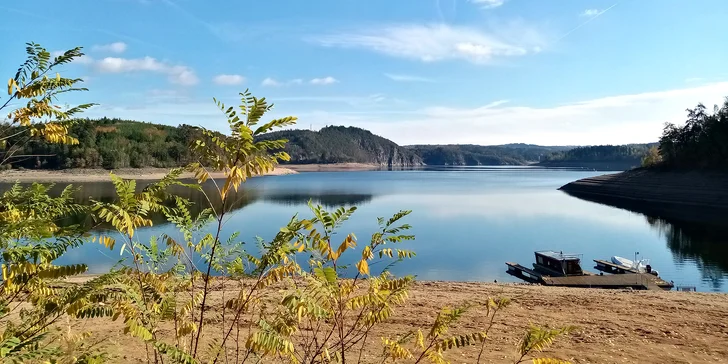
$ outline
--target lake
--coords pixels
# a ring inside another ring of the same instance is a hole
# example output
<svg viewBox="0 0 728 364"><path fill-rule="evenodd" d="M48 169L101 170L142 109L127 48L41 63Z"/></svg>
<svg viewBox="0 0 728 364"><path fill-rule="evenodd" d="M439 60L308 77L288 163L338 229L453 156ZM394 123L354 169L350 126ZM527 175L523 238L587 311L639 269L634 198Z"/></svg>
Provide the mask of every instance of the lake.
<svg viewBox="0 0 728 364"><path fill-rule="evenodd" d="M701 291L728 291L728 244L725 232L714 227L680 224L572 197L556 189L570 181L605 173L601 172L527 167L460 167L406 171L316 172L254 178L244 185L234 213L229 216L224 228L225 235L239 230L244 241L254 243L256 235L269 240L297 212L303 217L310 217L306 203L310 199L329 208L356 205L359 209L340 231L339 238L352 231L363 245L377 226L377 217L388 217L403 208L414 212L403 221L412 225L416 240L404 243L401 248L414 250L418 254L414 259L398 263L391 270L396 274L415 274L419 280L439 280L516 282L506 271L505 261L517 262L530 267L536 250L553 250L583 254L582 267L592 271L593 259L608 259L615 254L632 259L635 252L648 259L664 280L695 287ZM119 260L119 253L106 251L96 245L91 244L70 252L63 259L63 263L88 263L92 272L104 272ZM82 184L84 196L109 197L112 192L111 184ZM169 225L159 220L154 227L141 229L138 234L141 239L175 230Z"/></svg>

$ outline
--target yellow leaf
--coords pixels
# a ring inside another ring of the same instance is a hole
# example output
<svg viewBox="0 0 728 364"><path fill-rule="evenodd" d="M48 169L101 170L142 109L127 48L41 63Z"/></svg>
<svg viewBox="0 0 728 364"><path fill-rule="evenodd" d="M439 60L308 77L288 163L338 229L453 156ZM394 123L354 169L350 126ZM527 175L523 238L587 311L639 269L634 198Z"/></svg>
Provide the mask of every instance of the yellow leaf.
<svg viewBox="0 0 728 364"><path fill-rule="evenodd" d="M13 79L11 79L13 78L9 79L8 84L8 95L12 95L13 85Z"/></svg>
<svg viewBox="0 0 728 364"><path fill-rule="evenodd" d="M369 260L373 259L374 256L372 250L371 252L370 246L365 246L365 247L362 252L362 259L365 260Z"/></svg>
<svg viewBox="0 0 728 364"><path fill-rule="evenodd" d="M364 275L369 275L370 273L368 264L366 260L362 259L356 265L359 272L360 273Z"/></svg>

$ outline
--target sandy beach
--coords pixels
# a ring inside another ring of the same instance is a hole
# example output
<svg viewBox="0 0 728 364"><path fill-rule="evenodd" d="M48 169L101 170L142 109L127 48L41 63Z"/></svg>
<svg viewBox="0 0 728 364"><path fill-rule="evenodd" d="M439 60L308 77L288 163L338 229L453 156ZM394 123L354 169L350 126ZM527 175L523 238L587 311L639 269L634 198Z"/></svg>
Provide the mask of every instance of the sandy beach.
<svg viewBox="0 0 728 364"><path fill-rule="evenodd" d="M108 176L111 170L99 169L77 169L55 170L18 170L14 169L0 172L0 183L25 182L42 182L46 183L59 182L97 182L108 181ZM383 167L374 164L354 163L335 163L333 164L288 164L276 167L275 170L265 175L280 175L295 174L301 172L320 172L376 170ZM125 179L148 180L161 179L169 170L165 168L126 168L112 171L117 175ZM213 172L211 178L222 178L223 174L219 172ZM183 173L182 178L193 178L193 173Z"/></svg>
<svg viewBox="0 0 728 364"><path fill-rule="evenodd" d="M44 182L48 183L55 182L99 182L108 181L111 170L97 169L70 169L66 170L14 170L4 171L0 173L0 182L11 183L16 182ZM161 168L129 168L125 169L113 170L115 174L125 179L148 180L155 180L160 179L168 173L169 169ZM298 173L294 170L289 168L278 166L275 170L265 175L284 175ZM210 174L212 178L224 178L222 172L214 172ZM187 172L183 173L182 178L195 178L192 173Z"/></svg>
<svg viewBox="0 0 728 364"><path fill-rule="evenodd" d="M334 163L330 164L286 164L285 167L298 172L322 172L345 171L358 171L375 170L383 168L382 166L376 164L358 163Z"/></svg>
<svg viewBox="0 0 728 364"><path fill-rule="evenodd" d="M722 294L667 291L643 291L561 288L519 284L497 284L454 282L416 282L406 306L399 308L395 317L377 329L363 362L374 362L373 354L381 353L380 337L401 334L416 328L425 328L432 323L440 307L457 305L464 302L484 302L489 297L509 297L513 303L497 317L481 363L513 363L515 353L515 346L530 323L552 327L574 325L579 328L575 333L559 339L545 354L575 363L615 364L620 363L728 363L728 295ZM71 323L80 330L91 330L96 339L103 338L102 346L116 355L111 361L117 363L140 362L144 355L143 343L122 334L122 323L102 318ZM476 331L486 327L485 318L476 311L470 311L450 332L454 334ZM476 350L471 349L448 351L448 357L454 363L475 363ZM212 296L213 311L219 312L223 302L220 292L216 291ZM163 335L169 335L173 330L167 322L159 331ZM209 325L220 325L215 315L210 315Z"/></svg>

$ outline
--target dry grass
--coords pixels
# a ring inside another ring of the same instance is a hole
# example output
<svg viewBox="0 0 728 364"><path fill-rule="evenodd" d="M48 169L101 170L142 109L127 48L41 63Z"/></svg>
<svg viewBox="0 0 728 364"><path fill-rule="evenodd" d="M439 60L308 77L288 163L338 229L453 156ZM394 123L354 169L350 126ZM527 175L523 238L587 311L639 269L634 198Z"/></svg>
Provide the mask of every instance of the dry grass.
<svg viewBox="0 0 728 364"><path fill-rule="evenodd" d="M530 323L549 326L577 325L580 329L569 337L559 339L546 354L577 363L728 363L728 295L700 293L608 290L559 288L527 285L506 285L456 282L417 282L413 288L410 301L396 312L395 317L374 331L362 361L371 364L381 351L380 337L396 335L410 330L429 326L441 307L466 302L483 302L490 296L509 297L514 302L499 315L493 328L482 363L513 363L515 346ZM145 356L143 343L121 334L122 323L103 319L73 322L78 330L91 330L95 339L103 339L102 345L115 356L112 362L123 363L141 362ZM486 325L485 317L473 310L455 328L451 333L464 333L482 329ZM473 348L448 353L452 363L474 363L478 350ZM207 324L213 332L219 332L222 326L218 315L212 314ZM216 290L212 296L213 311L219 311L223 301L220 290ZM171 326L160 327L161 336L172 337Z"/></svg>

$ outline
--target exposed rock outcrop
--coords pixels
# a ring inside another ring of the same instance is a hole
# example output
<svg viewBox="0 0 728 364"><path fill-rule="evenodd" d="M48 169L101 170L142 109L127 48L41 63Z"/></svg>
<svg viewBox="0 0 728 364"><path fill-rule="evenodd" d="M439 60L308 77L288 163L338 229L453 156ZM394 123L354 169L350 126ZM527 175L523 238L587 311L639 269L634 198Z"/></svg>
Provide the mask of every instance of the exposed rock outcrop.
<svg viewBox="0 0 728 364"><path fill-rule="evenodd" d="M638 169L615 174L610 174L578 180L563 186L559 189L580 198L641 212L649 215L688 221L715 223L728 223L728 173L699 171L681 172L669 172Z"/></svg>

